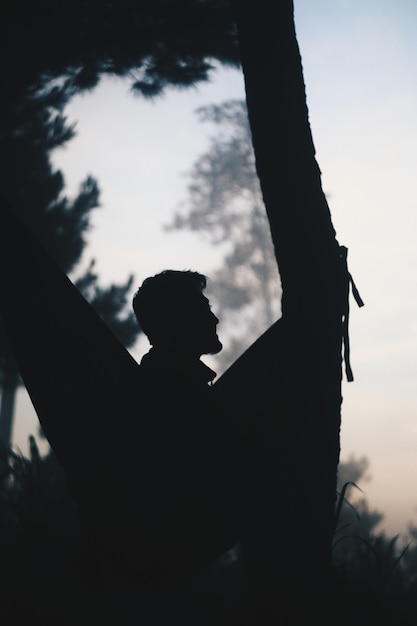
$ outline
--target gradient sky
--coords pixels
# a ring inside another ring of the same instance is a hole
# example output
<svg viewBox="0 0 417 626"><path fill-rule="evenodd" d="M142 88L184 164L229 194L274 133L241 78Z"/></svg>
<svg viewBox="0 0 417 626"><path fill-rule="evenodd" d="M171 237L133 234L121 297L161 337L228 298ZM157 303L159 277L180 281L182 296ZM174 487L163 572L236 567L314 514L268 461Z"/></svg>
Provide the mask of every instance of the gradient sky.
<svg viewBox="0 0 417 626"><path fill-rule="evenodd" d="M417 523L417 189L416 172L417 158L417 3L413 0L295 0L297 32L303 63L311 125L323 180L339 242L349 248L349 266L366 306L358 310L352 300L351 327L352 364L356 382L343 385L342 434L342 460L352 454L369 456L372 480L362 485L372 507L386 513L383 525L389 533L404 532L408 520ZM214 129L199 123L193 112L199 106L245 96L241 72L218 70L210 83L185 91L170 90L164 97L151 102L130 95L127 82L107 79L91 94L76 97L66 110L70 121L77 121L78 137L55 155L55 163L64 171L70 195L89 172L97 177L101 190L101 208L95 212L85 263L94 255L102 282L124 281L128 273L135 273L136 283L165 268L194 269L209 274L218 265L220 252L192 233L164 233L162 228L186 194L184 173L189 170L196 156L203 152ZM25 451L27 434L36 430L36 421L23 394L19 397L14 441ZM138 359L148 347L143 340L133 352Z"/></svg>

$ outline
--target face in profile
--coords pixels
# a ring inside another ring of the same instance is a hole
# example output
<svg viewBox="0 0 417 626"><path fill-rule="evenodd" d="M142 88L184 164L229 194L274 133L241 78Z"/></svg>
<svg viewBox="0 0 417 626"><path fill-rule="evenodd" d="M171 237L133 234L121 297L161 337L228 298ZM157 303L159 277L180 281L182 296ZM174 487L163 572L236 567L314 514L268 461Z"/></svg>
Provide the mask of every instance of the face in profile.
<svg viewBox="0 0 417 626"><path fill-rule="evenodd" d="M217 334L217 325L219 321L215 314L213 313L208 299L200 292L187 307L187 313L183 321L183 327L184 331L183 338L188 345L191 351L199 355L206 354L216 354L220 352L223 346Z"/></svg>

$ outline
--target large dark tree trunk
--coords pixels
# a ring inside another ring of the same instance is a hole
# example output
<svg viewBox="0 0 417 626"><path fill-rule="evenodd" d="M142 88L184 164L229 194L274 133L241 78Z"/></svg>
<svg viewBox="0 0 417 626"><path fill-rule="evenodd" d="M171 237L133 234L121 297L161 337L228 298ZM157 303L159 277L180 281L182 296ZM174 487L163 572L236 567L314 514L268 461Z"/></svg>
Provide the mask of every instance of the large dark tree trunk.
<svg viewBox="0 0 417 626"><path fill-rule="evenodd" d="M290 485L288 492L276 500L280 510L269 503L263 514L269 517L269 539L256 524L242 545L247 568L255 581L264 578L263 587L271 586L269 601L278 587L285 590L278 600L277 614L291 610L284 597L296 593L298 606L305 608L305 601L313 603L328 594L339 447L341 395L341 352L348 277L343 255L336 239L321 181L309 124L301 61L295 33L292 0L240 0L234 2L239 35L248 109L257 166L283 286L283 318L292 320L290 326L305 334L304 349L296 386L307 401L287 405L280 419L288 425L278 430L277 438L293 431L295 422L300 436L291 442L292 476L281 476L282 464L272 462L270 468L273 478L267 481L270 500L276 497L272 490L286 480ZM275 538L276 529L286 533L287 537ZM290 514L293 518L284 525L281 517Z"/></svg>

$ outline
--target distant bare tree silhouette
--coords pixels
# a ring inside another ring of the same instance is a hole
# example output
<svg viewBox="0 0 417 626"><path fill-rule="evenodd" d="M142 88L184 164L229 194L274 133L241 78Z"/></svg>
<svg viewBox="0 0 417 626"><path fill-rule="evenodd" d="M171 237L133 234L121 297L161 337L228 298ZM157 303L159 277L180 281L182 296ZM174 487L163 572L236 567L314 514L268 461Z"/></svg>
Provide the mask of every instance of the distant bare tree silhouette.
<svg viewBox="0 0 417 626"><path fill-rule="evenodd" d="M280 281L267 217L256 170L246 105L245 101L231 100L218 105L210 105L199 109L197 113L202 121L214 124L218 133L212 137L209 149L197 159L189 173L188 197L181 205L167 229L188 229L196 232L216 245L222 245L225 250L222 265L211 273L210 285L213 299L222 321L222 336L228 337L227 347L216 360L223 366L232 363L262 332L276 321L280 314Z"/></svg>

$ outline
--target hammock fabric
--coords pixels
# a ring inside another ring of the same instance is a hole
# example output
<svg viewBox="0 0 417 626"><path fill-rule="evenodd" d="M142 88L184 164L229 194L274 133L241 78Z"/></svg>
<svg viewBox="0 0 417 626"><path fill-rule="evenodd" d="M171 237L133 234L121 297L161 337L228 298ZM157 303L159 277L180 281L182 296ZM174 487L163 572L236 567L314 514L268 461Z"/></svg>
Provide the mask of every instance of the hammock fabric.
<svg viewBox="0 0 417 626"><path fill-rule="evenodd" d="M0 311L24 381L44 432L53 450L65 469L70 487L82 501L94 503L95 518L92 523L99 526L105 518L113 524L109 510L123 510L120 494L125 474L135 470L135 454L158 448L158 437L146 430L146 402L140 399L147 394L143 384L141 368L114 336L65 275L52 260L8 206L3 203L0 213ZM326 410L319 362L313 375L304 356L314 336L300 310L296 316L276 323L212 386L211 392L216 404L234 421L236 430L249 445L246 449L244 461L248 470L245 474L247 501L258 499L255 509L262 506L262 500L276 506L271 494L277 475L291 477L291 488L283 481L279 488L280 499L293 507L299 506L292 493L294 484L302 486L305 476L297 464L294 446L305 455L314 454L315 424L308 421L309 407L313 404ZM134 559L143 557L143 545L135 552L132 541L141 511L129 505L124 511L125 518L131 518L130 531L123 523L116 534L127 536L125 552L116 558L123 559L128 551ZM213 537L206 545L205 562L218 556L229 547L220 538L216 547ZM119 450L117 457L124 465L123 471L115 472L112 466L112 452ZM245 534L251 535L251 505L244 514L248 524ZM191 549L184 548L181 558L190 560ZM304 519L295 512L286 519ZM198 568L194 551L192 568ZM143 422L144 427L141 438L140 426ZM299 531L292 526L292 535ZM132 442L132 431L137 441Z"/></svg>
<svg viewBox="0 0 417 626"><path fill-rule="evenodd" d="M115 423L108 418L115 415L124 416L124 407L131 406L133 390L137 392L139 376L138 365L85 300L71 282L36 241L29 231L9 207L2 203L0 214L0 311L24 381L48 441L64 467L69 468L82 463L93 442L110 436ZM118 427L124 427L119 421Z"/></svg>

